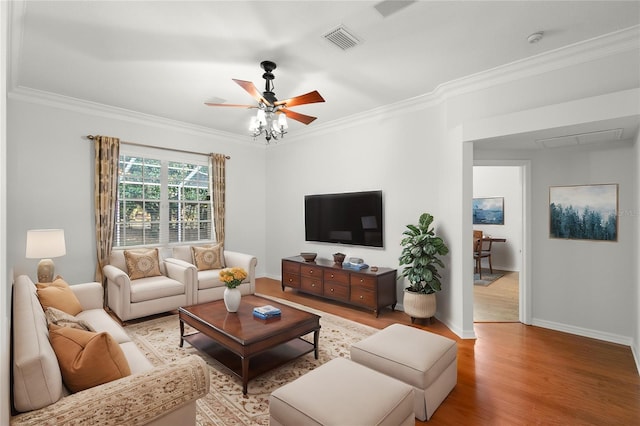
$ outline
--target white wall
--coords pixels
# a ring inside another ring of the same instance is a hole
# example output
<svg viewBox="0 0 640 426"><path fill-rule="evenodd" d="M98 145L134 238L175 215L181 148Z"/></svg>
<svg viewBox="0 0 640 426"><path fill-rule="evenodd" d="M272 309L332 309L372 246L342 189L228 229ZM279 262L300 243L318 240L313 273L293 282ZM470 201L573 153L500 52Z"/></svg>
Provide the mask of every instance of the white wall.
<svg viewBox="0 0 640 426"><path fill-rule="evenodd" d="M369 265L397 268L402 234L407 224L416 223L422 211L434 214L436 228L441 230L444 224L438 199L438 184L442 179L431 165L431 159L437 157L438 141L442 139L443 120L438 109L422 108L404 116L370 117L366 126L348 127L320 134L310 134L298 139L290 138L267 149L267 239L269 246L267 250L267 269L269 277L280 278L280 259L306 251L317 252L319 257L331 258L331 254L340 251L350 256L362 257ZM377 248L304 242L304 196L309 194L358 191L362 190L382 190L384 207L384 248ZM400 302L403 285L399 284L397 290Z"/></svg>
<svg viewBox="0 0 640 426"><path fill-rule="evenodd" d="M635 279L635 306L635 316L632 349L638 371L640 373L640 262L636 262ZM635 225L634 235L636 235L636 242L633 256L637 260L640 256L640 225L639 221L640 215L640 196L637 196L634 210L630 212L630 216L635 219L631 223ZM636 139L634 147L635 155L635 164L636 188L640 188L640 173L638 170L640 163L640 133Z"/></svg>
<svg viewBox="0 0 640 426"><path fill-rule="evenodd" d="M521 168L512 166L473 166L473 198L496 197L504 197L504 225L493 225L479 224L473 225L474 229L482 230L484 234L496 237L506 238L506 243L493 243L492 248L492 266L496 269L511 271L521 271L521 263L523 214L522 207L522 187Z"/></svg>
<svg viewBox="0 0 640 426"><path fill-rule="evenodd" d="M61 228L65 230L67 255L54 259L56 271L70 283L93 281L95 268L95 240L93 206L93 143L84 137L89 134L100 134L118 137L123 141L208 153L219 152L232 156L227 162L226 233L225 247L232 250L254 254L258 259L258 274L264 274L265 244L264 217L265 170L264 149L262 145L252 145L193 130L159 124L146 124L139 120L116 119L105 114L94 115L10 98L8 122L8 163L9 187L7 193L8 208L7 261L14 269L15 275L26 274L34 277L38 259L25 259L26 232L30 228Z"/></svg>
<svg viewBox="0 0 640 426"><path fill-rule="evenodd" d="M0 239L0 323L0 366L0 424L9 424L10 410L10 359L9 352L11 313L10 304L11 298L9 289L11 282L10 278L11 268L8 267L6 251L7 241L6 237ZM7 137L6 125L7 121L6 107L8 58L9 46L9 29L8 6L7 2L0 2L0 130L0 235L6 236L7 224L6 220L7 206L6 200L7 172L7 159L6 155Z"/></svg>
<svg viewBox="0 0 640 426"><path fill-rule="evenodd" d="M637 237L635 230L637 218L619 216L619 242L602 242L550 239L549 234L548 192L550 186L607 183L619 183L619 208L621 212L632 211L637 202L637 190L635 172L637 165L633 147L628 144L617 144L611 149L555 149L535 151L510 150L490 151L478 151L474 153L476 159L530 159L532 163L532 198L533 212L532 223L533 267L532 300L534 324L581 334L586 334L606 340L629 343L633 332L634 314L636 307L631 294L635 295L635 267L637 259L634 255Z"/></svg>
<svg viewBox="0 0 640 426"><path fill-rule="evenodd" d="M436 184L438 189L438 203L440 215L440 226L437 231L444 237L449 249L447 268L442 275L446 284L437 296L437 318L461 338L475 338L473 323L473 304L472 247L468 240L472 232L471 225L472 211L471 207L472 191L472 146L463 142L463 132L461 126L451 126L439 143L439 150L433 152L439 156L429 162L437 169L439 179ZM448 125L450 117L446 104L442 106Z"/></svg>
<svg viewBox="0 0 640 426"><path fill-rule="evenodd" d="M421 211L434 213L438 232L444 236L451 250L444 273L445 290L438 294L438 318L460 336L473 337L472 255L468 237L471 231L472 166L475 159L471 144L464 143L482 137L502 136L513 133L546 129L585 121L597 121L638 112L635 103L612 104L604 101L614 99L629 100L637 91L624 92L600 99L618 82L620 90L640 85L638 74L619 67L622 62L637 71L639 67L638 51L604 56L560 69L546 69L539 75L530 67L520 78L478 83L476 89L441 88L437 96L424 98L424 110L418 110L419 101L411 103L403 113L398 107L382 114L352 119L341 128L319 129L267 150L267 239L269 243L267 273L274 278L280 276L280 259L307 249L327 258L337 247L304 243L302 199L304 194L381 188L385 194L385 248L381 250L353 248L350 253L364 258L368 263L394 267L399 253L398 243L405 224L415 221ZM586 272L577 259L567 270L559 260L563 250L554 249L556 257L549 256L547 246L539 242L540 235L548 236L546 183L539 180L552 178L544 163L534 163L539 157L523 157L519 153L493 153L480 159L514 159L532 162L533 188L533 232L531 276L531 314L536 324L628 344L634 331L632 325L637 307L628 301L635 288L629 283L637 268L629 260L637 235L631 234L609 251L585 249L584 257L590 266L603 262L609 268ZM637 165L632 155L606 150L598 154L583 153L574 158L569 154L552 167L557 181L618 180L625 183L626 204L635 199L636 182L628 177ZM615 294L602 293L601 286L604 275L615 282ZM493 126L475 126L471 124L488 120ZM580 93L588 93L588 98L575 97ZM547 97L557 104L544 103ZM630 232L627 223L621 232Z"/></svg>

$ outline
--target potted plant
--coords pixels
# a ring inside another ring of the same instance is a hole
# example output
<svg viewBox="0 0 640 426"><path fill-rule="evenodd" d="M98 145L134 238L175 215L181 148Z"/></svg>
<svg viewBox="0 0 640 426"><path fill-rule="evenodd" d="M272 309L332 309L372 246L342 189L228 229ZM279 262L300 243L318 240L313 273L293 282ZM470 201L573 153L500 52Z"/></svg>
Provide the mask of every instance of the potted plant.
<svg viewBox="0 0 640 426"><path fill-rule="evenodd" d="M438 267L442 268L446 267L439 256L444 256L450 251L442 239L436 235L431 225L434 219L430 213L424 213L420 216L418 225L409 224L403 233L404 237L400 243L403 248L399 260L401 266L405 266L398 279L406 277L410 284L405 290L403 304L405 312L411 317L412 323L418 318L432 318L436 311L436 302L435 293L441 290L441 285Z"/></svg>

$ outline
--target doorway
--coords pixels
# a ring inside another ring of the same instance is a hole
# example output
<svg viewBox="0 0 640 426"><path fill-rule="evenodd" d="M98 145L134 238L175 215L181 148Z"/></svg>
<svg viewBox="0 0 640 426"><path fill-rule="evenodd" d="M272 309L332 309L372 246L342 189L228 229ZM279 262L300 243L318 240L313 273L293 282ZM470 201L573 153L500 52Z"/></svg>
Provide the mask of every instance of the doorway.
<svg viewBox="0 0 640 426"><path fill-rule="evenodd" d="M473 174L473 198L491 198L502 206L503 217L501 223L489 223L479 219L471 226L475 230L481 230L483 235L492 237L491 252L493 273L490 273L488 261L485 259L481 262L483 279L479 279L479 274L474 274L473 293L473 315L474 322L526 322L526 295L523 290L526 277L526 257L525 242L528 216L526 212L528 194L527 190L528 162L515 161L474 161Z"/></svg>

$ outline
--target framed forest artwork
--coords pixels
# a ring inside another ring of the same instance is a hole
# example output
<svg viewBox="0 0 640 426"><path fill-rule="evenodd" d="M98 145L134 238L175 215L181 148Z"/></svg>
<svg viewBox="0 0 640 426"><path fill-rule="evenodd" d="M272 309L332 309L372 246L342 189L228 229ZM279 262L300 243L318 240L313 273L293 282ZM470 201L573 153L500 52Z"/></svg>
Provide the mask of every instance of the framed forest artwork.
<svg viewBox="0 0 640 426"><path fill-rule="evenodd" d="M555 186L549 187L550 238L584 240L617 241L618 229L618 184L598 184L594 185Z"/></svg>

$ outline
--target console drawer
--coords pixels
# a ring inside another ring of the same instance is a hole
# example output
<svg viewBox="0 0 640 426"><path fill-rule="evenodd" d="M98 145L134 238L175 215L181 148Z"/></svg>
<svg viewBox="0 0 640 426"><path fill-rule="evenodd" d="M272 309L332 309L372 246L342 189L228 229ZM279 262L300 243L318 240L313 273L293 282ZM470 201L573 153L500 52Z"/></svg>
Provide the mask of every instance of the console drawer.
<svg viewBox="0 0 640 426"><path fill-rule="evenodd" d="M349 272L345 271L330 269L324 269L324 283L331 282L339 283L345 285L345 286L349 284Z"/></svg>
<svg viewBox="0 0 640 426"><path fill-rule="evenodd" d="M376 301L375 292L367 289L360 286L352 286L351 289L350 302L356 304L361 305L372 308L376 309Z"/></svg>
<svg viewBox="0 0 640 426"><path fill-rule="evenodd" d="M351 286L360 286L372 290L376 290L376 282L377 282L375 277L369 276L363 274L359 274L351 273L350 282Z"/></svg>
<svg viewBox="0 0 640 426"><path fill-rule="evenodd" d="M332 282L329 283L325 282L323 286L323 293L325 297L329 297L334 299L348 301L349 299L349 290L348 286L339 284Z"/></svg>
<svg viewBox="0 0 640 426"><path fill-rule="evenodd" d="M322 280L323 271L321 267L310 265L301 265L300 270L301 275L310 277L314 277L320 280Z"/></svg>
<svg viewBox="0 0 640 426"><path fill-rule="evenodd" d="M315 294L322 295L323 291L322 280L314 277L302 276L300 289L306 292Z"/></svg>
<svg viewBox="0 0 640 426"><path fill-rule="evenodd" d="M300 286L300 275L296 273L297 274L295 274L284 272L282 278L282 285L285 285L290 287L299 288Z"/></svg>
<svg viewBox="0 0 640 426"><path fill-rule="evenodd" d="M288 273L299 274L300 272L300 264L295 262L286 261L282 261L282 272L284 273Z"/></svg>

